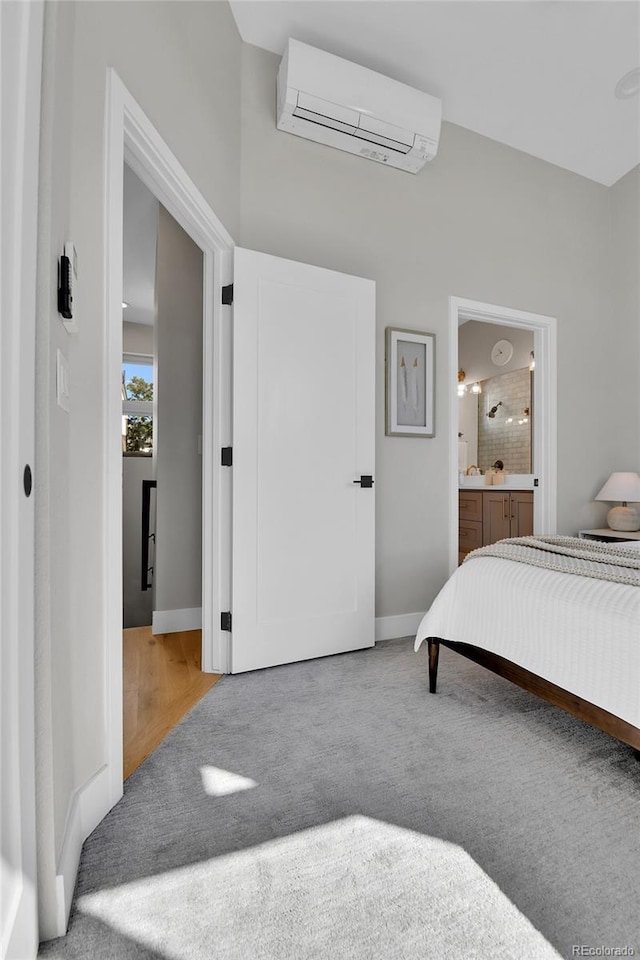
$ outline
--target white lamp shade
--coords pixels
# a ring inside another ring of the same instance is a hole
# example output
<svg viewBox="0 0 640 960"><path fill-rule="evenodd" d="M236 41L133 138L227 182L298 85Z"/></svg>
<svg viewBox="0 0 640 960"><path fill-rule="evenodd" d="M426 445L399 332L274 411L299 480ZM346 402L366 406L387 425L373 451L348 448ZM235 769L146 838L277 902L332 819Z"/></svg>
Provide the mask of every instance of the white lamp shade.
<svg viewBox="0 0 640 960"><path fill-rule="evenodd" d="M637 473L629 472L617 472L612 474L594 499L601 501L620 502L640 502L640 477Z"/></svg>

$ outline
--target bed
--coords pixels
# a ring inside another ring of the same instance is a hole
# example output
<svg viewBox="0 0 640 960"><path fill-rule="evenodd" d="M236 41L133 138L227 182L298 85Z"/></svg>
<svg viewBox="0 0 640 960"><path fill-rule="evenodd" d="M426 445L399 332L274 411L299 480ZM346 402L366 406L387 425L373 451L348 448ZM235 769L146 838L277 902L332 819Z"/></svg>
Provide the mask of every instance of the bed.
<svg viewBox="0 0 640 960"><path fill-rule="evenodd" d="M444 645L635 748L640 751L640 582L625 583L535 566L491 554L487 547L473 552L448 580L423 618L416 635L416 651L426 639L429 653L429 692L436 693L439 648ZM640 577L640 540L626 543L592 546L588 550L613 550L636 571L632 576ZM572 540L578 553L584 549L585 541Z"/></svg>

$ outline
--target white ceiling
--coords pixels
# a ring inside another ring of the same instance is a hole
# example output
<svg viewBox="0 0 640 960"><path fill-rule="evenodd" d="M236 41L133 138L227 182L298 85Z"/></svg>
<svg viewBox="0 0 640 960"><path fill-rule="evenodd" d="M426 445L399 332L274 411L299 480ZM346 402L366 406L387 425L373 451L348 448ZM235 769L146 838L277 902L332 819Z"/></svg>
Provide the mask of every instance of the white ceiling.
<svg viewBox="0 0 640 960"><path fill-rule="evenodd" d="M613 88L624 74L640 65L640 0L382 0L231 0L231 8L243 40L281 55L289 36L368 67L442 98L444 119L609 186L640 162L640 98L616 99Z"/></svg>

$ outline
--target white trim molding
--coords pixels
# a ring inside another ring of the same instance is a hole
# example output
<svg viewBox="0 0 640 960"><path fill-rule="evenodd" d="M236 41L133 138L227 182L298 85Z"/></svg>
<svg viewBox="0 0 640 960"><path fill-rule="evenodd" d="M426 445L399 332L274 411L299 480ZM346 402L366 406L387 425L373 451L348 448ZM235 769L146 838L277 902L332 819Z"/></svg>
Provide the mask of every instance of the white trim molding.
<svg viewBox="0 0 640 960"><path fill-rule="evenodd" d="M68 807L62 844L56 872L56 929L55 936L65 936L68 923L83 842L95 828L104 816L104 798L109 789L108 778L108 769L106 765L72 794Z"/></svg>
<svg viewBox="0 0 640 960"><path fill-rule="evenodd" d="M156 635L195 630L201 629L202 625L202 608L189 608L158 611L153 611L152 616L152 634Z"/></svg>
<svg viewBox="0 0 640 960"><path fill-rule="evenodd" d="M538 481L534 495L534 533L555 534L557 526L557 320L553 317L452 296L449 299L449 362L448 379L450 386L449 417L449 448L450 528L449 561L450 574L458 567L458 481L457 414L458 328L461 320L472 320L499 325L532 330L534 338L534 350L536 362L533 405L535 410L536 428L534 432L533 455L534 476Z"/></svg>
<svg viewBox="0 0 640 960"><path fill-rule="evenodd" d="M425 611L421 612L402 614L383 617L377 617L375 621L375 642L412 636L416 634L420 623L425 614Z"/></svg>
<svg viewBox="0 0 640 960"><path fill-rule="evenodd" d="M104 216L105 235L104 361L104 405L103 450L105 485L102 525L105 560L104 597L105 620L104 635L106 679L104 727L107 746L108 790L104 798L103 816L119 800L123 791L122 766L122 548L121 429L122 405L120 382L123 349L122 328L123 165L125 161L202 250L204 259L203 378L203 490L202 621L203 639L202 662L204 671L227 672L229 659L228 634L220 630L220 610L229 609L231 483L220 464L219 448L231 444L230 316L231 308L222 306L220 288L231 281L233 240L181 165L112 68L107 69L106 82Z"/></svg>

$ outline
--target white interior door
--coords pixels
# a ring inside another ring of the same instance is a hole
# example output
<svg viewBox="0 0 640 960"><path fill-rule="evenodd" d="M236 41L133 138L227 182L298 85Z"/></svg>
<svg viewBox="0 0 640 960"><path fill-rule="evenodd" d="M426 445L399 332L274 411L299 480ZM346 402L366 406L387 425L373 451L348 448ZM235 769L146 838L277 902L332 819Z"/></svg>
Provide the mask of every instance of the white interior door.
<svg viewBox="0 0 640 960"><path fill-rule="evenodd" d="M355 482L374 473L375 285L372 281L236 248L234 278L233 565L232 673L373 646L374 642L374 487Z"/></svg>
<svg viewBox="0 0 640 960"><path fill-rule="evenodd" d="M0 609L0 701L2 705L0 724L0 953L2 960L35 957L38 945L35 825L34 696L34 500L31 492L34 455L35 304L40 96L42 68L43 2L0 4L0 110L2 154L1 172L0 337L0 415L2 442L0 450L0 580L3 588Z"/></svg>

